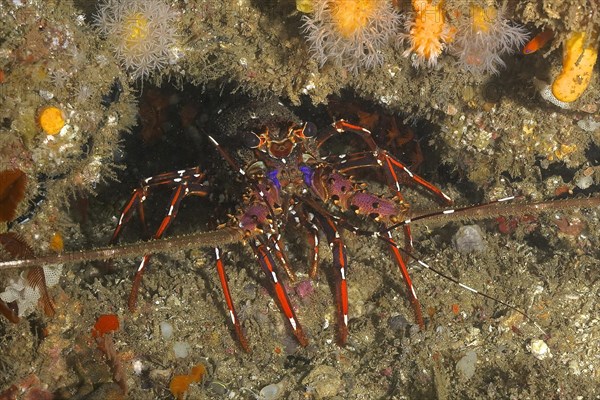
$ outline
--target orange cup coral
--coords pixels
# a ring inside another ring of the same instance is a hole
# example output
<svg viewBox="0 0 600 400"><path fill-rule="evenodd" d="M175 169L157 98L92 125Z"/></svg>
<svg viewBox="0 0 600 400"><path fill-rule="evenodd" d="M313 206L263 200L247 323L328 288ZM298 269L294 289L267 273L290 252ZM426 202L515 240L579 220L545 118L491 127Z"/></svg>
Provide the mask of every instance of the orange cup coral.
<svg viewBox="0 0 600 400"><path fill-rule="evenodd" d="M313 6L313 14L303 16L304 24L303 28L310 46L310 51L322 67L329 60L355 73L361 68L371 68L384 63L383 49L393 36L400 22L400 17L388 0L315 0Z"/></svg>
<svg viewBox="0 0 600 400"><path fill-rule="evenodd" d="M176 17L177 18L176 10L162 0L104 0L99 4L97 13L95 17L95 24L102 35L112 44L117 57L134 78L145 78L155 71L163 68L170 63L176 61L172 54L177 45Z"/></svg>
<svg viewBox="0 0 600 400"><path fill-rule="evenodd" d="M577 100L583 93L589 85L598 54L598 50L591 44L584 48L585 36L584 32L575 32L568 38L564 44L563 55L563 65L561 73L557 76L552 85L552 93L556 99L568 103ZM590 40L591 43L596 43L597 37Z"/></svg>
<svg viewBox="0 0 600 400"><path fill-rule="evenodd" d="M435 6L432 2L424 0L413 0L414 18L408 19L405 25L405 29L409 32L401 35L402 41L408 41L410 46L403 54L406 58L412 55L412 62L413 66L418 67L426 65L429 67L435 66L438 58L445 48L447 44L453 40L454 33L454 29L446 23L443 1L439 1Z"/></svg>

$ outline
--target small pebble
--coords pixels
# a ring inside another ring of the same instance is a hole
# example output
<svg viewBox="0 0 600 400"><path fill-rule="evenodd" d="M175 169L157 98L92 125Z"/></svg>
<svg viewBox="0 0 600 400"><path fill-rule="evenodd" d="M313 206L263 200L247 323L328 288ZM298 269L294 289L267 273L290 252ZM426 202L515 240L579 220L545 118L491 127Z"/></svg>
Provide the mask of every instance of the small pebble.
<svg viewBox="0 0 600 400"><path fill-rule="evenodd" d="M305 385L315 392L318 398L325 398L338 395L342 389L342 380L339 371L334 367L326 365L318 365L302 380L302 384Z"/></svg>
<svg viewBox="0 0 600 400"><path fill-rule="evenodd" d="M225 384L215 381L213 381L208 384L208 390L217 395L221 396L225 396L230 392L228 388Z"/></svg>
<svg viewBox="0 0 600 400"><path fill-rule="evenodd" d="M388 325L391 330L396 333L404 333L406 330L410 325L407 319L402 315L395 315L397 316L393 316L388 319Z"/></svg>

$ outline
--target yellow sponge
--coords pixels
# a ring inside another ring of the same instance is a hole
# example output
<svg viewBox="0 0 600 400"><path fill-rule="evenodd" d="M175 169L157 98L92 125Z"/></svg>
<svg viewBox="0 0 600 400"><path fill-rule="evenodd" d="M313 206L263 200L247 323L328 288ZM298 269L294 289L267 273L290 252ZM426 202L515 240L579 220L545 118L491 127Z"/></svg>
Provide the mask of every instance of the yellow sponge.
<svg viewBox="0 0 600 400"><path fill-rule="evenodd" d="M598 52L596 48L590 46L595 45L596 38L591 39L588 47L584 48L585 38L585 33L581 32L575 32L568 38L564 44L563 57L563 65L561 73L557 76L552 85L552 92L556 99L565 102L572 102L578 99L589 85L597 58Z"/></svg>

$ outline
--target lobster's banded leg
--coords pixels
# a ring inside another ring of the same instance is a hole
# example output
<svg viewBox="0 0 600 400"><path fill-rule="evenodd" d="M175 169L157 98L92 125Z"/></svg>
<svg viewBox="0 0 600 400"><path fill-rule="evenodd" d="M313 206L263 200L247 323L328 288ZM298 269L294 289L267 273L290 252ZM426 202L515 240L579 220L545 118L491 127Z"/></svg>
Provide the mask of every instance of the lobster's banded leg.
<svg viewBox="0 0 600 400"><path fill-rule="evenodd" d="M177 214L181 201L185 195L184 185L179 185L172 195L167 212L160 225L153 237L153 239L160 239ZM145 254L142 259L136 271L133 281L132 289L129 296L128 305L131 311L135 310L137 302L137 298L143 275L149 263L152 254Z"/></svg>
<svg viewBox="0 0 600 400"><path fill-rule="evenodd" d="M348 288L346 279L348 268L346 249L337 227L332 218L315 210L315 216L324 231L333 255L333 263L336 279L336 292L338 315L338 341L341 346L346 343L348 335L348 315L349 311L348 294Z"/></svg>
<svg viewBox="0 0 600 400"><path fill-rule="evenodd" d="M145 230L146 228L145 215L143 205L150 190L162 186L167 186L176 187L185 182L189 183L190 187L194 186L193 190L206 193L201 183L205 176L197 165L196 167L165 173L143 179L140 183L140 187L134 190L129 200L123 208L118 222L109 244L116 244L124 226L131 218L135 209L137 208L139 217Z"/></svg>
<svg viewBox="0 0 600 400"><path fill-rule="evenodd" d="M297 278L295 273L291 266L288 258L286 254L283 250L285 248L280 234L275 235L269 235L269 241L271 242L271 246L274 250L274 253L288 277L292 283L296 282Z"/></svg>
<svg viewBox="0 0 600 400"><path fill-rule="evenodd" d="M386 177L389 174L388 180L394 182L392 188L398 192L400 189L400 185L398 175L396 174L395 167L400 169L409 176L409 178L438 197L444 204L449 205L453 203L451 198L434 185L421 177L411 172L406 165L402 163L386 151L380 150L378 153L378 160L381 160L385 165L384 171L386 171Z"/></svg>
<svg viewBox="0 0 600 400"><path fill-rule="evenodd" d="M318 228L314 223L314 214L305 210L302 206L296 203L288 209L291 217L292 217L296 225L304 227L308 232L307 239L309 243L310 254L309 258L310 262L309 271L309 275L312 279L316 277L318 268L318 258L319 254L318 247L319 245ZM299 206L297 211L295 206Z"/></svg>
<svg viewBox="0 0 600 400"><path fill-rule="evenodd" d="M215 247L216 264L217 270L223 291L225 299L229 312L230 318L233 324L236 334L241 346L244 351L250 353L249 345L243 333L242 328L237 315L229 288L227 277L220 254L221 254L219 247Z"/></svg>
<svg viewBox="0 0 600 400"><path fill-rule="evenodd" d="M315 225L314 220L315 218L313 213L307 212L305 220L305 225L309 231L309 235L308 239L312 253L310 258L311 262L309 269L309 276L312 278L316 278L318 271L319 248L319 244L318 227Z"/></svg>
<svg viewBox="0 0 600 400"><path fill-rule="evenodd" d="M390 187L398 193L400 190L400 180L395 169L399 169L408 176L409 179L429 191L435 195L446 204L452 204L452 200L436 186L409 170L408 167L398 160L388 152L379 148L373 139L370 131L359 126L351 124L344 120L339 120L333 123L334 130L339 133L350 132L356 134L363 139L373 153L374 157L379 165L383 167ZM318 143L320 147L324 141L330 137L322 141Z"/></svg>
<svg viewBox="0 0 600 400"><path fill-rule="evenodd" d="M123 228L130 220L133 215L134 210L137 208L138 210L138 214L143 225L145 228L145 218L143 210L143 202L146 196L146 188L144 187L134 189L134 190L130 198L123 208L116 227L110 240L108 244L112 245L117 243Z"/></svg>
<svg viewBox="0 0 600 400"><path fill-rule="evenodd" d="M423 318L421 306L416 294L414 287L405 262L400 251L400 249L392 237L391 233L388 232L383 235L386 235L386 241L389 245L389 247L397 264L405 282L408 290L408 295L413 306L416 320L422 330L425 326ZM410 252L405 250L404 254L411 254Z"/></svg>
<svg viewBox="0 0 600 400"><path fill-rule="evenodd" d="M421 266L433 272L437 275L447 280L452 282L462 288L475 294L498 303L512 310L521 315L530 322L544 334L547 334L536 321L525 312L515 306L488 294L482 291L476 289L463 283L449 275L437 269L426 263L412 254L404 251L393 244L397 249L405 253L406 256L414 260ZM388 233L380 233L376 232L372 234L385 242L391 244L390 238ZM368 232L364 231L362 233L366 234Z"/></svg>
<svg viewBox="0 0 600 400"><path fill-rule="evenodd" d="M182 178L175 178L177 185L172 195L165 215L159 227L153 236L153 239L160 239L177 215L181 202L184 198L191 195L202 196L206 196L207 192L204 185L194 181L190 183ZM137 298L143 275L149 263L151 256L150 254L145 254L142 259L137 269L133 280L132 289L129 296L128 305L131 310L135 310L137 302ZM197 179L201 179L205 176L202 174L194 174L192 178ZM187 170L177 171L180 175Z"/></svg>
<svg viewBox="0 0 600 400"><path fill-rule="evenodd" d="M265 244L261 243L258 240L250 244L257 259L261 267L270 281L277 300L282 311L286 317L295 336L300 344L304 347L309 343L300 324L294 312L286 292L275 271L275 263L272 255L269 249Z"/></svg>

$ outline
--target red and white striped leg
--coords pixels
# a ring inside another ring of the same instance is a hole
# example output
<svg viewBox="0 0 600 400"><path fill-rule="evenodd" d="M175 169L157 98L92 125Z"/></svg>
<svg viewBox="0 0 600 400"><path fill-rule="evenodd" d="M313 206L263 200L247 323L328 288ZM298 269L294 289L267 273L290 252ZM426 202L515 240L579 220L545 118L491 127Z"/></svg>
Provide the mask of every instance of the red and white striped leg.
<svg viewBox="0 0 600 400"><path fill-rule="evenodd" d="M236 334L241 346L244 351L250 353L249 345L243 333L242 328L237 315L229 288L227 277L220 254L221 254L219 247L215 247L216 264L217 270L223 291L226 303L229 311L229 315L235 330Z"/></svg>
<svg viewBox="0 0 600 400"><path fill-rule="evenodd" d="M336 299L337 304L338 326L338 343L343 346L347 341L349 316L348 289L346 279L348 268L346 249L337 227L334 222L330 217L315 210L315 216L326 236L333 255L333 267L335 275Z"/></svg>
<svg viewBox="0 0 600 400"><path fill-rule="evenodd" d="M193 195L202 197L208 194L205 186L202 182L206 176L199 169L199 167L192 168L161 174L157 176L144 179L140 188L136 189L122 211L118 224L109 243L113 244L117 242L124 226L130 219L136 206L141 220L145 226L145 219L143 205L151 188L164 187L169 187L174 189L166 213L160 225L153 236L153 240L161 238L176 216L183 198ZM151 257L150 253L143 256L135 274L128 302L129 308L135 310L137 301L137 297L142 280L143 274L149 263Z"/></svg>
<svg viewBox="0 0 600 400"><path fill-rule="evenodd" d="M278 301L280 309L284 313L293 332L299 343L304 347L309 343L300 324L294 312L286 292L275 271L275 262L269 248L264 244L257 240L250 244L259 263L264 272L271 283L274 294Z"/></svg>

